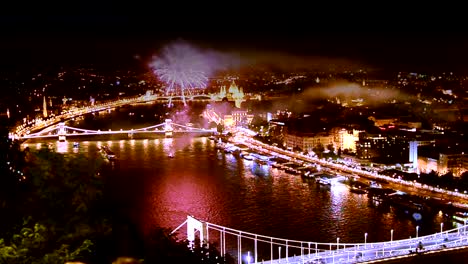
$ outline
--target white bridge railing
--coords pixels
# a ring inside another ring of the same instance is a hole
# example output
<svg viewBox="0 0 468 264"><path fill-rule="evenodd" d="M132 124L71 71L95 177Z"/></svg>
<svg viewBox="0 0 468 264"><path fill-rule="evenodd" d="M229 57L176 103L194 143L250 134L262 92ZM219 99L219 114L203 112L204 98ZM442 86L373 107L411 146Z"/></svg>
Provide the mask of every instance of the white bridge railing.
<svg viewBox="0 0 468 264"><path fill-rule="evenodd" d="M222 226L199 220L192 216L188 216L186 220L171 233L177 232L185 223L187 227L186 234L190 245L194 245L196 234L200 234L201 243L215 242L219 247L219 251L223 257L229 252L240 263L263 263L267 264L286 263L294 264L317 263L353 263L401 257L423 252L448 250L461 247L468 247L468 227L464 226L429 235L406 239L367 243L341 243L337 237L337 243L328 243L292 240L256 234Z"/></svg>

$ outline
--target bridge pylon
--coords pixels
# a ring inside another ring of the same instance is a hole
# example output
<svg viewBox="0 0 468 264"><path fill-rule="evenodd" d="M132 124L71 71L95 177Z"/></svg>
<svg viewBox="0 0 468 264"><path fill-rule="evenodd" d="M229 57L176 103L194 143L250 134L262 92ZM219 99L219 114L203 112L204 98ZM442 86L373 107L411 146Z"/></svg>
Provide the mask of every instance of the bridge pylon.
<svg viewBox="0 0 468 264"><path fill-rule="evenodd" d="M173 133L173 131L172 120L170 119L165 119L165 124L164 129L166 138L167 137L172 137Z"/></svg>
<svg viewBox="0 0 468 264"><path fill-rule="evenodd" d="M60 122L58 126L58 137L60 142L65 142L66 140L66 135L65 137L66 133L65 124L64 122Z"/></svg>
<svg viewBox="0 0 468 264"><path fill-rule="evenodd" d="M187 226L187 239L189 242L189 247L193 248L195 239L195 233L199 230L200 246L203 246L203 244L208 244L208 231L207 224L204 222L197 219L192 216L188 215L187 218L186 222Z"/></svg>

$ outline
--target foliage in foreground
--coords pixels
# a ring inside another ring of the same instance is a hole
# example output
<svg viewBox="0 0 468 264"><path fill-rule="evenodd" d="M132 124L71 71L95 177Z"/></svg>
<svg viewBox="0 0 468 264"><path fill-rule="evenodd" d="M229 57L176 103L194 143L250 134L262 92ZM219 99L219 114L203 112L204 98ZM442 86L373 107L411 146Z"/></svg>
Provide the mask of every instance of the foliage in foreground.
<svg viewBox="0 0 468 264"><path fill-rule="evenodd" d="M11 190L12 195L0 197L0 212L2 224L0 228L0 263L17 264L59 264L76 262L89 264L98 263L127 263L128 258L115 258L121 254L116 252L111 239L114 221L110 218L104 192L104 180L100 177L98 172L101 166L102 159L90 159L83 156L69 157L43 149L36 152L21 151L17 148L9 151L17 152L13 155L17 159L16 163L25 165L22 169L25 179L14 181L5 181L6 178L0 178L3 190ZM222 258L214 246L200 246L199 242L191 251L187 246L187 241L181 241L169 234L169 230L159 229L154 231L149 247L139 258L144 258L144 263L235 263L231 257ZM134 259L133 263L143 263ZM10 175L10 179L18 176Z"/></svg>
<svg viewBox="0 0 468 264"><path fill-rule="evenodd" d="M4 225L0 234L0 263L22 264L27 263L64 263L68 261L82 260L90 263L98 261L99 252L96 252L97 246L108 238L112 230L109 217L104 208L102 181L97 173L101 164L99 159L91 160L81 156L70 158L58 153L51 152L47 149L43 149L33 154L26 150L23 156L26 162L24 170L25 179L11 187L17 192L13 199L7 199L3 201L4 206L1 208Z"/></svg>

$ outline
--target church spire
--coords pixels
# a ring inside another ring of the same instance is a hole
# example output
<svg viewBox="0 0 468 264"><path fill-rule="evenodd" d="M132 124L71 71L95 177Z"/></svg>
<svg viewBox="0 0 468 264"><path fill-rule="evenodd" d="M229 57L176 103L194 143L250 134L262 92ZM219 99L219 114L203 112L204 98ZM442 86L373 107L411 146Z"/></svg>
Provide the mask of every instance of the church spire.
<svg viewBox="0 0 468 264"><path fill-rule="evenodd" d="M47 118L48 114L47 113L47 105L46 98L47 97L43 96L43 117L46 118Z"/></svg>

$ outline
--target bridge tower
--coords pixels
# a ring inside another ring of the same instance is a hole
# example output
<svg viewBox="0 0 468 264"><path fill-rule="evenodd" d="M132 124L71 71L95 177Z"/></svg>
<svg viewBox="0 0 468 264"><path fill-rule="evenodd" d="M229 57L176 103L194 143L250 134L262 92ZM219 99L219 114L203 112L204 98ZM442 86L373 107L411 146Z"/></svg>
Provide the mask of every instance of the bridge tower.
<svg viewBox="0 0 468 264"><path fill-rule="evenodd" d="M172 120L170 119L166 119L165 122L164 130L165 132L165 136L168 137L172 137L173 133Z"/></svg>
<svg viewBox="0 0 468 264"><path fill-rule="evenodd" d="M64 122L60 122L58 126L58 130L59 140L61 142L65 142L66 140L66 135L65 137L66 133L65 124Z"/></svg>
<svg viewBox="0 0 468 264"><path fill-rule="evenodd" d="M187 222L186 220L187 226L187 239L189 242L189 247L193 248L195 239L195 235L196 231L199 231L200 245L202 247L205 242L207 245L208 239L208 227L206 223L196 219L195 218L191 216L187 216Z"/></svg>

